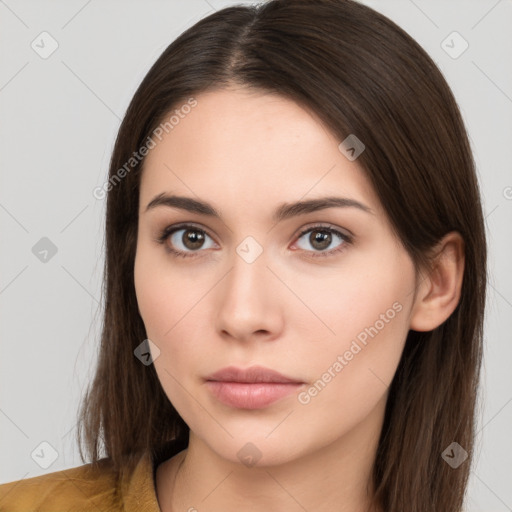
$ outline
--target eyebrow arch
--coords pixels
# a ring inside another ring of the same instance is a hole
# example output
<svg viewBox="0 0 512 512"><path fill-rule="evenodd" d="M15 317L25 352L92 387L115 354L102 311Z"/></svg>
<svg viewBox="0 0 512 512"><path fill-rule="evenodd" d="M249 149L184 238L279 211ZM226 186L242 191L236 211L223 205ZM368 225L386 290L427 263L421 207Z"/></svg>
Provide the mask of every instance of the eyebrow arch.
<svg viewBox="0 0 512 512"><path fill-rule="evenodd" d="M349 207L356 208L369 214L376 215L372 209L356 200L348 198L328 196L328 197L281 204L275 211L272 218L274 222L279 222L293 217L318 211L326 208L341 207L345 208ZM220 213L209 203L184 196L168 195L161 193L153 198L148 204L145 211L150 210L159 206L163 206L185 210L189 212L221 219Z"/></svg>

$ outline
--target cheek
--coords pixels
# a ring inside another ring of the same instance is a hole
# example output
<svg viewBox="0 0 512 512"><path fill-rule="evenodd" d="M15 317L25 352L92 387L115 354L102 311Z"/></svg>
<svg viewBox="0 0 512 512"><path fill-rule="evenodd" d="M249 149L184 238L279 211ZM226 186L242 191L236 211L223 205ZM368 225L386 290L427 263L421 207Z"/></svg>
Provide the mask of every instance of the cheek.
<svg viewBox="0 0 512 512"><path fill-rule="evenodd" d="M134 271L134 278L136 295L139 311L145 325L147 334L149 338L153 337L163 329L166 317L165 311L169 306L170 294L166 294L159 278L164 277L159 274L153 266L148 264L144 259L143 255L137 255Z"/></svg>
<svg viewBox="0 0 512 512"><path fill-rule="evenodd" d="M178 277L175 272L159 275L154 267L148 271L141 270L136 279L139 284L137 288L137 300L148 338L157 345L160 351L159 356L154 361L155 370L164 393L183 419L189 425L195 425L202 412L201 408L195 405L197 399L191 399L197 395L198 369L198 361L203 361L205 350L205 337L198 330L202 317L199 305L194 307L198 300L198 294L191 291L184 277ZM199 424L208 422L208 418L203 418Z"/></svg>
<svg viewBox="0 0 512 512"><path fill-rule="evenodd" d="M414 284L414 267L411 261L402 254L390 252L377 261L360 261L360 267L350 266L350 272L339 271L332 279L324 280L321 293L317 295L310 294L310 303L316 314L333 332L325 330L326 334L322 337L322 349L309 354L306 349L302 354L302 360L309 360L311 380L315 383L304 397L304 402L323 404L322 411L350 409L357 417L357 411L373 406L384 394L392 380L399 362L408 331L408 314L412 305L412 291Z"/></svg>
<svg viewBox="0 0 512 512"><path fill-rule="evenodd" d="M373 306L365 313L368 320L358 325L351 325L344 335L344 324L341 319L336 326L339 335L329 343L323 343L321 348L303 352L301 359L308 362L309 374L311 378L307 387L297 396L298 408L295 420L300 423L311 424L313 428L306 430L303 434L309 443L314 444L319 431L323 432L324 440L333 440L358 427L377 408L384 407L389 389L399 363L407 333L406 308L395 302L395 309L388 311L388 324L383 320L376 322L374 312L381 312L380 308ZM346 323L350 322L350 316L345 314ZM350 336L349 331L357 334Z"/></svg>
<svg viewBox="0 0 512 512"><path fill-rule="evenodd" d="M194 365L194 341L190 335L190 319L194 316L186 296L189 288L182 285L179 277L158 265L154 260L152 265L141 251L136 258L134 273L136 293L139 311L145 326L147 336L160 350L159 356L154 360L154 366L163 389L168 398L179 411L185 421L190 420L183 412L188 410L187 403L190 397L182 390L191 388L188 380L191 376L189 371ZM188 339L184 338L188 331Z"/></svg>
<svg viewBox="0 0 512 512"><path fill-rule="evenodd" d="M149 339L159 347L160 355L155 361L155 367L162 383L166 383L165 388L168 392L168 386L173 387L174 380L169 376L180 372L187 376L187 369L193 368L194 354L205 349L201 345L202 336L197 336L197 327L204 318L201 314L201 305L197 302L205 293L205 283L197 281L197 275L193 277L180 267L170 265L165 256L159 255L152 251L142 248L137 252L134 270L134 280L138 307Z"/></svg>
<svg viewBox="0 0 512 512"><path fill-rule="evenodd" d="M403 332L407 317L406 312L412 302L414 285L414 265L405 253L398 251L387 239L375 245L381 248L355 252L341 262L339 267L320 272L314 272L309 276L305 274L288 276L288 282L292 282L297 295L302 298L314 315L307 315L307 321L318 330L320 325L323 341L329 346L336 345L340 350L348 342L358 337L363 342L378 330L378 338L394 338L395 334ZM298 316L299 309L292 314Z"/></svg>
<svg viewBox="0 0 512 512"><path fill-rule="evenodd" d="M186 313L188 304L192 300L194 287L183 273L179 271L179 267L171 266L163 248L153 249L149 248L143 243L137 249L134 268L134 280L136 295L139 311L143 320L149 338L153 337L157 340L163 341L173 332L173 328ZM190 295L191 299L186 298Z"/></svg>

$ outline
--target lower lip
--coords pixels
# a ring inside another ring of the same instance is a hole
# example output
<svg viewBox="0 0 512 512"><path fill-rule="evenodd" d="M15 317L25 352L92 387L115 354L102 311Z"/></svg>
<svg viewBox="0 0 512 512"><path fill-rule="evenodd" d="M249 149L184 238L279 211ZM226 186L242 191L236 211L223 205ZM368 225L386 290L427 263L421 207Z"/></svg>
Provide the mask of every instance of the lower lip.
<svg viewBox="0 0 512 512"><path fill-rule="evenodd" d="M231 382L207 381L206 383L211 391L218 400L227 405L238 408L249 409L256 409L263 408L292 393L296 392L302 385L301 383L245 383Z"/></svg>

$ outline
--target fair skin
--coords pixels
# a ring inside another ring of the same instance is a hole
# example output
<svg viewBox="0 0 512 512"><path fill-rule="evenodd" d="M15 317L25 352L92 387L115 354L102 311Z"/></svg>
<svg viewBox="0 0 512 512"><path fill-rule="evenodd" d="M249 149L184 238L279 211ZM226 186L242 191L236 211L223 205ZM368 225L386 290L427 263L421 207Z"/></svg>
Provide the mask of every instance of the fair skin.
<svg viewBox="0 0 512 512"><path fill-rule="evenodd" d="M456 233L450 233L440 242L438 263L431 274L417 275L411 258L393 234L385 212L358 161L349 161L338 149L339 142L314 115L284 97L233 88L196 95L198 105L173 128L146 157L141 183L135 282L138 305L149 338L161 351L153 363L164 391L190 429L189 447L157 468L156 489L161 511L314 511L363 512L370 504L370 476L382 425L389 386L396 371L409 329L431 331L451 315L459 300L463 271L463 242ZM220 402L205 385L205 376L230 364L244 368L259 364L303 381L301 402L298 391L258 410L233 407ZM366 205L372 212L353 207L331 207L274 221L271 214L282 204L327 197L346 197ZM219 218L163 205L147 209L149 202L161 192L208 202L221 214ZM236 249L250 235L263 251L249 264ZM333 232L322 246L319 227L300 236L301 231L317 223L354 237L349 244ZM261 456L254 466L246 466L236 454L250 441ZM376 331L353 357L347 354L357 337L372 325ZM184 222L196 225L171 234L162 245L154 241L164 228ZM316 395L313 386L331 367L331 378ZM166 245L194 257L184 258L166 252ZM338 356L344 357L342 371L332 371ZM188 237L203 234L203 242Z"/></svg>

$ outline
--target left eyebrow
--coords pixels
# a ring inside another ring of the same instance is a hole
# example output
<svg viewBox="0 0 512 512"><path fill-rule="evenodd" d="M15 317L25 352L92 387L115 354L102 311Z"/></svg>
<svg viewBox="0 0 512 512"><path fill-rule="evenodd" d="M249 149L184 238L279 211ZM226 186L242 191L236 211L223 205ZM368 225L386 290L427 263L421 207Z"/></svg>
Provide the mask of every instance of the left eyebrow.
<svg viewBox="0 0 512 512"><path fill-rule="evenodd" d="M375 212L371 208L356 200L349 198L331 196L322 198L296 202L292 203L284 203L277 208L273 216L273 221L278 222L296 216L310 213L329 208L339 207L344 208L356 208L370 214L375 215Z"/></svg>
<svg viewBox="0 0 512 512"><path fill-rule="evenodd" d="M274 222L279 222L296 216L310 213L329 208L339 207L344 208L356 208L364 212L374 215L376 214L371 208L356 200L350 198L332 197L327 197L291 203L284 203L278 206L274 213L272 218ZM183 196L169 195L162 193L153 198L148 204L145 211L152 209L158 206L163 206L181 209L189 212L211 217L222 218L220 214L212 205L207 202Z"/></svg>

